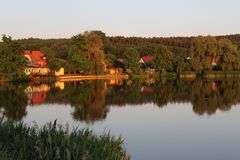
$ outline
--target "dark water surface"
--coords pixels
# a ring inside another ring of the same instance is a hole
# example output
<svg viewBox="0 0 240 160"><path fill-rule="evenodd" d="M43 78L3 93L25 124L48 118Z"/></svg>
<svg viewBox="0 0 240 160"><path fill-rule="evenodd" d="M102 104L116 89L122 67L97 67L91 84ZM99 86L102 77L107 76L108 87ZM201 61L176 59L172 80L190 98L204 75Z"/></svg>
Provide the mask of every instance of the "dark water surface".
<svg viewBox="0 0 240 160"><path fill-rule="evenodd" d="M17 121L23 121L32 126L35 122L40 126L57 119L64 127L67 123L71 127L88 128L92 129L95 133L99 134L110 131L111 135L117 136L121 135L124 139L125 147L133 160L156 160L160 159L167 160L240 160L240 81L232 79L224 80L202 80L198 79L193 81L180 80L172 81L168 80L154 81L156 80L136 81L86 81L73 83L39 84L6 84L0 86L0 114L7 119Z"/></svg>

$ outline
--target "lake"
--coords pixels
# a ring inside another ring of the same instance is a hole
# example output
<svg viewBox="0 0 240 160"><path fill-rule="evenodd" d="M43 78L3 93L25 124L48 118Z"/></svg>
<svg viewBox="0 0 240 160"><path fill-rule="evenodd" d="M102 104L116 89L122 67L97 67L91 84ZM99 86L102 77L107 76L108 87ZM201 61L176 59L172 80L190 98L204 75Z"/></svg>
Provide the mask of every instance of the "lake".
<svg viewBox="0 0 240 160"><path fill-rule="evenodd" d="M124 140L124 144L127 151L133 160L177 160L181 159L186 160L238 160L240 156L239 150L240 146L240 80L233 79L221 80L209 80L205 79L187 80L159 80L149 79L147 80L131 80L123 81L119 80L99 81L86 81L66 83L60 82L53 84L38 84L32 83L12 84L5 84L0 86L0 114L9 120L22 121L30 126L37 123L40 127L51 121L56 120L64 126L69 125L71 129L75 127L82 128L90 128L97 134L101 134L107 132L114 136L121 136Z"/></svg>

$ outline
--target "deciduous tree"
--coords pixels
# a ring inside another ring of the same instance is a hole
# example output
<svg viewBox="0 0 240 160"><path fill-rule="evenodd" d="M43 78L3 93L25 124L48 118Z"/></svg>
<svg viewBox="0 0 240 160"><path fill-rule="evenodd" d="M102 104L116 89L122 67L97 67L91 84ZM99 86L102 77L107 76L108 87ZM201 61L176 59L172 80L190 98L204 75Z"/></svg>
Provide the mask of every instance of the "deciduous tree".
<svg viewBox="0 0 240 160"><path fill-rule="evenodd" d="M140 56L138 52L135 48L129 47L131 48L127 48L124 54L125 61L125 65L126 69L130 69L134 74L139 74L141 69L140 66L139 59L140 61Z"/></svg>

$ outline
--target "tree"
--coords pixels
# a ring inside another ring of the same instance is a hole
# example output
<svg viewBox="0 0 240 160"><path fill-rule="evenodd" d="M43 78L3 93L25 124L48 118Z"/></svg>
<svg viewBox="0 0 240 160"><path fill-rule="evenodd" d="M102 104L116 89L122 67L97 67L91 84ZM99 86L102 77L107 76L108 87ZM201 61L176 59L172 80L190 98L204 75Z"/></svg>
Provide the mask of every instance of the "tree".
<svg viewBox="0 0 240 160"><path fill-rule="evenodd" d="M237 46L233 44L230 40L226 39L221 39L220 41L219 39L219 44L222 51L222 55L220 59L219 65L222 70L230 71L235 70L240 70L240 52L238 50Z"/></svg>
<svg viewBox="0 0 240 160"><path fill-rule="evenodd" d="M214 63L218 63L215 65L219 66L216 68L220 68L220 70L229 71L236 70L240 70L240 54L238 50L236 45L233 44L230 40L226 39L222 39L218 40L214 37L209 36L207 37L199 37L193 38L192 43L191 49L190 50L191 64L193 71L198 72L196 73L201 73L204 71L213 69L213 60L219 59Z"/></svg>
<svg viewBox="0 0 240 160"><path fill-rule="evenodd" d="M117 59L115 55L111 54L107 54L106 56L105 54L106 64L108 67L116 67L116 65Z"/></svg>
<svg viewBox="0 0 240 160"><path fill-rule="evenodd" d="M140 56L138 52L135 48L129 47L131 48L127 48L124 54L125 61L125 65L126 69L130 69L134 74L139 74L141 69L140 66L139 59L140 61Z"/></svg>
<svg viewBox="0 0 240 160"><path fill-rule="evenodd" d="M105 69L105 59L103 49L103 44L102 39L99 35L94 32L86 32L84 35L86 36L89 46L86 52L87 56L91 62L92 65L91 72L97 75L102 74L104 73Z"/></svg>
<svg viewBox="0 0 240 160"><path fill-rule="evenodd" d="M66 67L67 71L80 71L86 73L97 74L95 75L103 74L105 69L105 62L103 48L102 37L99 36L100 32L94 33L96 32L85 32L84 34L80 34L72 37L71 40L71 44L68 51L68 62L65 67Z"/></svg>
<svg viewBox="0 0 240 160"><path fill-rule="evenodd" d="M69 53L67 69L68 71L79 72L83 72L85 73L90 71L90 62L87 58L85 54L81 51L79 50L78 46L74 45L69 49Z"/></svg>
<svg viewBox="0 0 240 160"><path fill-rule="evenodd" d="M89 46L88 40L85 35L80 34L73 36L71 39L71 45L75 45L77 46L79 50L83 51L83 52L88 50Z"/></svg>
<svg viewBox="0 0 240 160"><path fill-rule="evenodd" d="M219 48L219 44L216 38L211 36L205 37L200 36L198 37L192 38L192 42L189 56L191 60L191 64L192 70L198 73L202 73L204 71L208 70L212 70L213 68L212 62L215 57L221 56L221 49Z"/></svg>
<svg viewBox="0 0 240 160"><path fill-rule="evenodd" d="M158 53L156 57L156 58L153 63L154 63L154 68L158 71L163 71L172 72L174 68L173 65L174 57L174 53L169 50L165 47L164 46L160 46L158 49Z"/></svg>
<svg viewBox="0 0 240 160"><path fill-rule="evenodd" d="M107 42L108 44L108 39L105 33L99 30L100 31L96 30L94 31L90 31L93 33L97 35L101 38L101 39L104 46Z"/></svg>
<svg viewBox="0 0 240 160"><path fill-rule="evenodd" d="M68 49L67 62L65 65L65 70L68 72L74 72L89 73L90 71L91 63L86 53L88 50L89 46L88 39L83 35L79 34L77 35L72 37L71 40L70 44L71 44Z"/></svg>
<svg viewBox="0 0 240 160"><path fill-rule="evenodd" d="M54 55L54 51L50 48L46 47L44 47L40 49L46 56L48 61L48 68L49 66L50 70L55 71L57 71L65 65L66 61L62 59L57 57Z"/></svg>
<svg viewBox="0 0 240 160"><path fill-rule="evenodd" d="M189 71L187 67L188 63L188 62L185 61L183 57L178 56L174 57L176 58L174 62L174 71L179 74L185 71Z"/></svg>
<svg viewBox="0 0 240 160"><path fill-rule="evenodd" d="M24 70L27 63L26 60L23 55L23 49L21 45L15 41L13 41L11 37L6 37L8 36L3 35L2 40L3 41L0 46L0 74L1 74L6 78L9 80L15 80L23 78L25 74L24 75Z"/></svg>

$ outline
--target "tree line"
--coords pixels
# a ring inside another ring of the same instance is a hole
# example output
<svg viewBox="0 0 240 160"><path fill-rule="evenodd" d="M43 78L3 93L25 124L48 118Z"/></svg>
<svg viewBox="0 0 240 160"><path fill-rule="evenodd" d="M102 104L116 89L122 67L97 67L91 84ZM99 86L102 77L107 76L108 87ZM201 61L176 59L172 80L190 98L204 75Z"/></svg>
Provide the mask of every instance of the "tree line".
<svg viewBox="0 0 240 160"><path fill-rule="evenodd" d="M91 31L76 35L69 39L36 39L32 38L26 39L12 40L11 37L3 36L2 41L0 44L0 62L1 60L0 73L2 74L13 73L15 76L22 72L25 65L24 61L19 55L25 50L39 50L45 53L48 59L50 69L57 70L64 66L66 72L86 74L103 74L106 67L112 67L123 68L135 74L139 74L144 68L153 68L158 72L174 72L178 73L187 72L193 72L200 74L206 71L210 71L214 70L221 71L240 71L240 35L222 36L214 37L210 36L188 37L181 37L159 38L155 37L151 38L131 37L109 37L104 33L100 31ZM156 56L155 60L147 64L141 65L138 63L141 56ZM213 65L213 60L217 60L215 65ZM119 61L119 59L123 59L125 61Z"/></svg>

